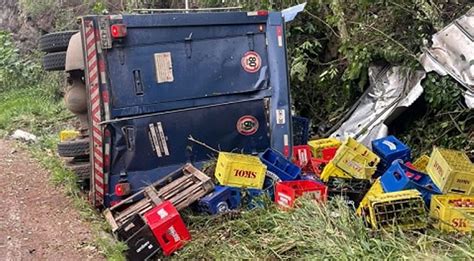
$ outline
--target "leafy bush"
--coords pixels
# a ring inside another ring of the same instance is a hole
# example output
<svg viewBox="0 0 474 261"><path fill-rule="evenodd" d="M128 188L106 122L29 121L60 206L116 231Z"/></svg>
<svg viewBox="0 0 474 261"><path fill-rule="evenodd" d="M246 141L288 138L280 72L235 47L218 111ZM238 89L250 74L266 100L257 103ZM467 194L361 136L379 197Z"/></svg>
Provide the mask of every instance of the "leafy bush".
<svg viewBox="0 0 474 261"><path fill-rule="evenodd" d="M453 148L463 150L472 156L474 155L474 115L473 111L465 107L462 103L462 92L458 83L454 81L448 76L442 77L434 73L430 73L422 84L424 88L424 93L420 100L415 103L410 110L401 115L392 125L392 131L411 146L414 151L415 156L422 154L429 154L433 145L449 148Z"/></svg>
<svg viewBox="0 0 474 261"><path fill-rule="evenodd" d="M49 0L19 0L19 6L22 11L27 15L35 19L42 15L53 12L56 12L57 8L60 7L60 3L63 1Z"/></svg>
<svg viewBox="0 0 474 261"><path fill-rule="evenodd" d="M41 73L41 69L37 61L33 58L20 57L18 49L15 46L9 33L4 32L0 32L0 91L5 91L9 89L21 88L37 80Z"/></svg>

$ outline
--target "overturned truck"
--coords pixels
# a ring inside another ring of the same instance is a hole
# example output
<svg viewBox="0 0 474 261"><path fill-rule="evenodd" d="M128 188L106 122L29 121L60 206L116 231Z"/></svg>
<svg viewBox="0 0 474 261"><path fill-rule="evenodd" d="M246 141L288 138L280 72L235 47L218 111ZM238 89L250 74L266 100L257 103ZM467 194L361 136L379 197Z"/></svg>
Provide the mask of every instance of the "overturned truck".
<svg viewBox="0 0 474 261"><path fill-rule="evenodd" d="M85 16L81 18L79 33L63 32L46 35L40 41L40 49L49 53L44 57L45 70L65 70L69 78L65 97L67 108L77 115L81 121L80 134L77 138L59 143L58 151L61 156L73 158L69 164L74 171L80 166L84 179L90 178L90 200L98 207L108 207L151 184L187 163L200 167L213 156L209 147L224 151L236 151L254 155L270 147L281 152L291 152L292 136L289 87L285 37L285 20L281 12L252 12L171 13L157 13L122 15L105 15Z"/></svg>

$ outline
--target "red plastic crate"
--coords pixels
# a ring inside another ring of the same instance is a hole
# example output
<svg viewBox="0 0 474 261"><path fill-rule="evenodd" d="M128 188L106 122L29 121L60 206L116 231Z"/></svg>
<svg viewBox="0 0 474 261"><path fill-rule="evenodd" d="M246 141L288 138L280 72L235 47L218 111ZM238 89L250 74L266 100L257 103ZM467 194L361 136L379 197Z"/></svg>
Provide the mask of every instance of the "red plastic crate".
<svg viewBox="0 0 474 261"><path fill-rule="evenodd" d="M316 176L320 177L321 173L324 168L324 166L328 164L329 160L327 160L316 158L312 158L309 165L308 163L306 167L304 170L308 172L314 173Z"/></svg>
<svg viewBox="0 0 474 261"><path fill-rule="evenodd" d="M175 207L168 201L164 202L145 213L144 217L147 223L161 247L165 256L169 256L178 249L182 248L187 241L191 240L191 236L179 214Z"/></svg>
<svg viewBox="0 0 474 261"><path fill-rule="evenodd" d="M328 148L325 148L321 150L323 159L329 161L333 159L337 151L338 147L332 147Z"/></svg>
<svg viewBox="0 0 474 261"><path fill-rule="evenodd" d="M293 149L293 161L295 164L301 168L305 168L310 162L312 157L311 147L308 145L300 145L298 146L294 146Z"/></svg>
<svg viewBox="0 0 474 261"><path fill-rule="evenodd" d="M325 202L327 199L327 187L320 183L314 181L308 180L299 180L295 181L286 181L278 182L275 187L275 202L280 206L286 208L290 208L294 207L295 200L303 195L309 195L317 201L320 202Z"/></svg>

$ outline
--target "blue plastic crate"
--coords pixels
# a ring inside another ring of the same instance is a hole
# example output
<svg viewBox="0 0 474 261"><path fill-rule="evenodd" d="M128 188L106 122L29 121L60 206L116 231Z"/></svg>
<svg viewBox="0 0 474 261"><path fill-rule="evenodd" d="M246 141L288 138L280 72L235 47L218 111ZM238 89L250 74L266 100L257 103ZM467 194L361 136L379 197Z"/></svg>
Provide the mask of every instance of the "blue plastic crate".
<svg viewBox="0 0 474 261"><path fill-rule="evenodd" d="M301 169L283 156L283 155L276 151L272 149L267 149L264 153L260 155L260 160L267 166L267 170L275 174L283 181L289 181L297 179L300 173L301 173Z"/></svg>
<svg viewBox="0 0 474 261"><path fill-rule="evenodd" d="M440 190L434 183L430 177L426 174L410 168L403 164L397 161L395 161L387 171L381 176L380 180L383 188L385 192L392 192L411 189L417 189L421 193L426 205L429 206L431 199L431 195L436 194L442 194Z"/></svg>
<svg viewBox="0 0 474 261"><path fill-rule="evenodd" d="M249 209L253 209L259 207L264 207L264 203L260 196L265 195L268 197L271 202L273 202L274 198L274 193L275 185L274 180L268 177L266 177L264 184L263 189L247 189L246 192L245 198L242 199L243 205L244 205Z"/></svg>
<svg viewBox="0 0 474 261"><path fill-rule="evenodd" d="M274 196L274 190L276 182L273 179L266 177L264 182L263 191L269 196L270 200L272 200L273 202Z"/></svg>
<svg viewBox="0 0 474 261"><path fill-rule="evenodd" d="M200 212L205 212L212 215L225 212L233 209L237 209L240 205L241 201L241 192L239 188L236 188L224 186L216 186L213 192L200 199L198 203L198 208Z"/></svg>
<svg viewBox="0 0 474 261"><path fill-rule="evenodd" d="M395 161L401 161L402 164L411 161L411 159L408 154L408 156L405 156L399 159L395 159L395 160L391 162L388 162L382 159L377 166L377 170L374 176L375 177L379 177L384 174L387 170L392 164Z"/></svg>
<svg viewBox="0 0 474 261"><path fill-rule="evenodd" d="M245 199L243 204L249 209L259 208L263 208L264 207L264 203L262 199L259 199L260 196L264 195L265 191L264 190L256 189L248 189L247 192Z"/></svg>
<svg viewBox="0 0 474 261"><path fill-rule="evenodd" d="M301 173L299 177L300 180L310 180L318 182L322 182L320 180L315 174L311 173L307 172L309 173Z"/></svg>
<svg viewBox="0 0 474 261"><path fill-rule="evenodd" d="M394 160L401 159L405 161L411 161L411 151L409 147L395 137L393 136L388 136L383 138L372 141L372 151L376 154L381 158L381 162L383 161L390 165Z"/></svg>
<svg viewBox="0 0 474 261"><path fill-rule="evenodd" d="M308 143L309 137L309 128L310 122L308 118L297 116L292 116L293 139L293 145L305 145Z"/></svg>

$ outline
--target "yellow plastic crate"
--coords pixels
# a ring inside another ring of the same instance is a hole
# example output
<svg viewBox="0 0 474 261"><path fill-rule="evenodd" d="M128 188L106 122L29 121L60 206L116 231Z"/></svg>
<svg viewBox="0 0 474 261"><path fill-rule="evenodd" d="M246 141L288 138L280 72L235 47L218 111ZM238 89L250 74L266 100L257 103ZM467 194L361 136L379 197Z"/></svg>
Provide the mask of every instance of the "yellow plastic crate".
<svg viewBox="0 0 474 261"><path fill-rule="evenodd" d="M375 172L380 159L376 154L369 150L369 149L352 138L348 138L337 151L336 155L332 161L335 166L339 168L351 177L361 179L370 179Z"/></svg>
<svg viewBox="0 0 474 261"><path fill-rule="evenodd" d="M415 160L413 164L412 164L415 168L417 170L421 172L426 172L426 168L428 164L430 157L427 155L423 155L421 156Z"/></svg>
<svg viewBox="0 0 474 261"><path fill-rule="evenodd" d="M441 230L449 232L453 232L457 231L465 233L469 233L473 231L474 227L474 196L468 196L458 195L452 194L446 195L434 195L431 199L430 216L436 220L435 227Z"/></svg>
<svg viewBox="0 0 474 261"><path fill-rule="evenodd" d="M64 130L60 132L60 141L62 142L70 140L72 140L78 137L80 133L78 132L80 131L72 130Z"/></svg>
<svg viewBox="0 0 474 261"><path fill-rule="evenodd" d="M224 152L220 152L218 158L217 164L215 172L215 176L221 185L237 187L249 188L262 189L265 177L266 169L266 165L263 164L258 157L247 155Z"/></svg>
<svg viewBox="0 0 474 261"><path fill-rule="evenodd" d="M434 148L427 166L426 170L433 180L443 193L451 193L469 195L474 195L474 165L465 153L458 151L440 148Z"/></svg>
<svg viewBox="0 0 474 261"><path fill-rule="evenodd" d="M352 177L346 174L345 172L338 168L330 161L324 168L321 174L320 179L324 182L328 182L330 177L334 177L351 179Z"/></svg>
<svg viewBox="0 0 474 261"><path fill-rule="evenodd" d="M424 201L420 193L416 190L405 190L403 191L391 192L368 197L368 207L362 208L361 214L365 221L374 229L388 229L394 227L399 227L403 229L421 229L426 228L427 224Z"/></svg>
<svg viewBox="0 0 474 261"><path fill-rule="evenodd" d="M382 188L381 182L379 177L372 185L360 203L359 206L356 211L356 214L360 216L362 215L362 209L364 208L368 208L369 204L369 196L375 197L379 195L384 193L383 186Z"/></svg>
<svg viewBox="0 0 474 261"><path fill-rule="evenodd" d="M326 139L321 139L313 140L309 141L308 144L311 148L313 157L318 158L322 158L322 150L328 148L340 147L341 143L338 139L334 138L324 138Z"/></svg>

